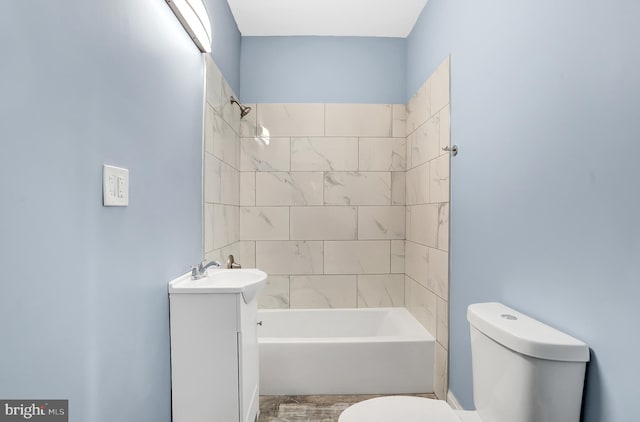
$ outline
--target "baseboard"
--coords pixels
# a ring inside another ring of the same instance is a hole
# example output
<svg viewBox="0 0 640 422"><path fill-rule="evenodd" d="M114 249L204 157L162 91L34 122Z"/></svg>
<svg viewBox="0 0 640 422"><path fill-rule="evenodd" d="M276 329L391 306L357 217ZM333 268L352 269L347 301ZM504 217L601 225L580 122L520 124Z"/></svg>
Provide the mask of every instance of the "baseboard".
<svg viewBox="0 0 640 422"><path fill-rule="evenodd" d="M450 390L449 389L447 396L447 402L451 407L452 409L457 410L464 410L464 409Z"/></svg>

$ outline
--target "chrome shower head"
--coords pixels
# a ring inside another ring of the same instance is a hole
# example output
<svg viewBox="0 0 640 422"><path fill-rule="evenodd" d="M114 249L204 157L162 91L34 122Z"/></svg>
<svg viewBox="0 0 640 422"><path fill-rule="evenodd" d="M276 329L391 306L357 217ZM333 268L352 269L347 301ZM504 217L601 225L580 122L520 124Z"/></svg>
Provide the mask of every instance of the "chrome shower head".
<svg viewBox="0 0 640 422"><path fill-rule="evenodd" d="M230 99L231 103L234 103L238 105L240 109L241 113L241 119L245 117L246 115L250 113L251 109L251 107L242 105L234 96L231 96Z"/></svg>

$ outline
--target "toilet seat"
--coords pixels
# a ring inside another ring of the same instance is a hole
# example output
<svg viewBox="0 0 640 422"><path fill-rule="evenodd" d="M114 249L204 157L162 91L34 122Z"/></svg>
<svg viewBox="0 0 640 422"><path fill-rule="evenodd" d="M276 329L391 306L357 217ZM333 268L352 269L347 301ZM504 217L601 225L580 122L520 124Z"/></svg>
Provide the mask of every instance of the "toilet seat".
<svg viewBox="0 0 640 422"><path fill-rule="evenodd" d="M339 417L338 422L428 422L432 421L443 422L460 422L460 419L446 402L438 400L417 397L401 396L390 396L371 399L360 402L346 409Z"/></svg>

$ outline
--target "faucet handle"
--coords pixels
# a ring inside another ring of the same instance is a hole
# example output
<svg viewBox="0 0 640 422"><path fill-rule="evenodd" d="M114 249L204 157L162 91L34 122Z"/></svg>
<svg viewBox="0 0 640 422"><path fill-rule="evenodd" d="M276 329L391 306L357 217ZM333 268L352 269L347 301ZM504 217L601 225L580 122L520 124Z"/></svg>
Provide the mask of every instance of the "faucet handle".
<svg viewBox="0 0 640 422"><path fill-rule="evenodd" d="M199 263L198 268L199 272L202 273L204 271L207 261L208 260L204 259Z"/></svg>

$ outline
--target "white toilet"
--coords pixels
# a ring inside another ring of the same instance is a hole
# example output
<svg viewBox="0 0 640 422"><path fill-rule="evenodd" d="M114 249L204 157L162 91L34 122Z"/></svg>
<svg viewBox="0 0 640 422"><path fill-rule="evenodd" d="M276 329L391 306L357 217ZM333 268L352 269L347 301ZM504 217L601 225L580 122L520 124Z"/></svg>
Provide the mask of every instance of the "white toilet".
<svg viewBox="0 0 640 422"><path fill-rule="evenodd" d="M346 409L339 417L339 422L569 422L579 422L586 363L589 359L589 350L586 344L570 336L498 303L481 303L468 306L467 316L470 326L472 357L474 402L477 411L455 411L444 401L413 397L397 396L375 398L358 403Z"/></svg>

